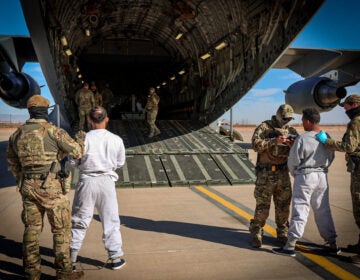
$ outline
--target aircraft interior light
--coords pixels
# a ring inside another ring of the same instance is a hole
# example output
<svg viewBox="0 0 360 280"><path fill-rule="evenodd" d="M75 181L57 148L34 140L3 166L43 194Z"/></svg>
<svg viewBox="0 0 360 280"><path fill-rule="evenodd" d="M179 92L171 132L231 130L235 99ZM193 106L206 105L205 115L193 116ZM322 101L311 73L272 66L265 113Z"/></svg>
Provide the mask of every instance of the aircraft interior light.
<svg viewBox="0 0 360 280"><path fill-rule="evenodd" d="M208 52L209 53L205 53L205 54L201 56L201 59L205 60L209 58L210 56L211 58L211 54Z"/></svg>
<svg viewBox="0 0 360 280"><path fill-rule="evenodd" d="M80 72L80 71L79 67L76 67L76 72Z"/></svg>
<svg viewBox="0 0 360 280"><path fill-rule="evenodd" d="M175 76L171 76L170 79L171 80L175 80L177 78Z"/></svg>
<svg viewBox="0 0 360 280"><path fill-rule="evenodd" d="M81 73L80 75L79 73L78 78L81 79L82 77Z"/></svg>
<svg viewBox="0 0 360 280"><path fill-rule="evenodd" d="M177 40L179 40L183 35L183 33L179 32L175 38Z"/></svg>
<svg viewBox="0 0 360 280"><path fill-rule="evenodd" d="M165 82L163 82L162 85L164 86L168 83Z"/></svg>
<svg viewBox="0 0 360 280"><path fill-rule="evenodd" d="M71 56L72 54L72 52L69 48L65 50L65 54L68 56Z"/></svg>
<svg viewBox="0 0 360 280"><path fill-rule="evenodd" d="M177 73L180 75L181 75L185 74L185 70L181 70Z"/></svg>
<svg viewBox="0 0 360 280"><path fill-rule="evenodd" d="M160 89L160 85L159 85L155 87L158 89Z"/></svg>
<svg viewBox="0 0 360 280"><path fill-rule="evenodd" d="M62 45L62 46L66 47L68 44L67 40L65 36L61 36L60 41Z"/></svg>
<svg viewBox="0 0 360 280"><path fill-rule="evenodd" d="M226 47L228 44L226 41L224 41L222 42L215 47L216 50L220 50Z"/></svg>
<svg viewBox="0 0 360 280"><path fill-rule="evenodd" d="M85 29L85 35L88 37L90 37L90 30L89 29Z"/></svg>

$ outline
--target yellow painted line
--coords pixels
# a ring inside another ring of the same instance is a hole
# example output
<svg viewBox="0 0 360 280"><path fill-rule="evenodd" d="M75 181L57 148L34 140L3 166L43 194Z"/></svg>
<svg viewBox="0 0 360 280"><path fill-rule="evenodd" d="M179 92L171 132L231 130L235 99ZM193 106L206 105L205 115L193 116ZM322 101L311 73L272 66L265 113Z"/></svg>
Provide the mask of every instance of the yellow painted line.
<svg viewBox="0 0 360 280"><path fill-rule="evenodd" d="M359 280L359 278L340 267L325 258L321 256L309 253L301 252L300 253L321 267L330 272L334 275L340 279L353 280ZM227 208L231 210L237 214L243 217L249 221L254 217L233 204L219 196L202 186L194 186L197 190L205 194ZM268 225L265 225L264 228L265 231L274 237L276 237L276 229ZM301 248L301 245L297 245L297 247ZM307 247L302 247L305 248Z"/></svg>
<svg viewBox="0 0 360 280"><path fill-rule="evenodd" d="M314 262L325 269L333 274L337 277L341 279L349 279L354 280L359 279L359 278L345 270L338 266L333 263L327 259L321 256L314 254L308 253L301 251L300 253ZM308 247L301 245L296 245L296 247L301 249L302 248L306 249Z"/></svg>
<svg viewBox="0 0 360 280"><path fill-rule="evenodd" d="M201 186L195 186L195 188L221 204L227 208L233 211L241 216L245 218L250 222L250 221L253 217L253 216L244 211L238 207L237 207L231 203L212 192L205 188ZM264 225L264 230L273 236L276 237L276 230L268 225Z"/></svg>

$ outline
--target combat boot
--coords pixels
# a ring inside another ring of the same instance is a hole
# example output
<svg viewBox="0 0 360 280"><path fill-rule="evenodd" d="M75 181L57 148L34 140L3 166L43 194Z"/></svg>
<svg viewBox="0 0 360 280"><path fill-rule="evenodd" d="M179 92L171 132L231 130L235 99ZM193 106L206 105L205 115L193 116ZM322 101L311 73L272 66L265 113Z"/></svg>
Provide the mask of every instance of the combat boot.
<svg viewBox="0 0 360 280"><path fill-rule="evenodd" d="M157 128L155 128L155 132L154 136L156 136L160 134L162 132Z"/></svg>
<svg viewBox="0 0 360 280"><path fill-rule="evenodd" d="M256 234L253 234L252 237L251 246L254 248L260 248L262 245L262 237L260 233Z"/></svg>
<svg viewBox="0 0 360 280"><path fill-rule="evenodd" d="M353 253L360 254L360 245L358 244L349 244L345 249L344 251L351 253Z"/></svg>
<svg viewBox="0 0 360 280"><path fill-rule="evenodd" d="M339 255L341 252L341 250L337 245L336 241L331 241L333 242L326 242L325 244L325 248L327 248L328 252L333 255Z"/></svg>
<svg viewBox="0 0 360 280"><path fill-rule="evenodd" d="M280 243L281 246L285 246L285 245L287 242L287 236L277 236L277 242Z"/></svg>
<svg viewBox="0 0 360 280"><path fill-rule="evenodd" d="M355 253L360 255L360 237L359 235L359 240L357 244L350 244L346 247L344 251L351 253Z"/></svg>
<svg viewBox="0 0 360 280"><path fill-rule="evenodd" d="M37 271L32 272L34 271L30 272L26 272L25 275L26 279L33 280L40 280L41 278L41 272Z"/></svg>
<svg viewBox="0 0 360 280"><path fill-rule="evenodd" d="M360 254L350 257L351 263L356 264L360 264Z"/></svg>
<svg viewBox="0 0 360 280"><path fill-rule="evenodd" d="M56 273L56 279L59 280L73 280L80 279L84 277L84 272L82 271L64 271L58 270Z"/></svg>

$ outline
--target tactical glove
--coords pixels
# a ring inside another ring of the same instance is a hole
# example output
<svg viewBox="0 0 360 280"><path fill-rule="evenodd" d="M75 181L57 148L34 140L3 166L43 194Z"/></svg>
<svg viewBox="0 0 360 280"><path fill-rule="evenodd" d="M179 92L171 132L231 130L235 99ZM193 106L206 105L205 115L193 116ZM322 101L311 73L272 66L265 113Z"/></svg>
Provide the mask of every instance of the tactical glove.
<svg viewBox="0 0 360 280"><path fill-rule="evenodd" d="M320 132L315 135L317 140L323 144L325 144L327 139L328 139L328 137L326 133L326 131L325 133L322 129Z"/></svg>

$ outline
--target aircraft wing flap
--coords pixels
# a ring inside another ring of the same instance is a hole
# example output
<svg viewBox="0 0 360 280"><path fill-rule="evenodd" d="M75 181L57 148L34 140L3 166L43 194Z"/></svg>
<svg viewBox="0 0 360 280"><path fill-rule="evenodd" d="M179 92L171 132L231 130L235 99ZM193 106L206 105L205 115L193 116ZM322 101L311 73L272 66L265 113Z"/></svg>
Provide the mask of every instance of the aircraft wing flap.
<svg viewBox="0 0 360 280"><path fill-rule="evenodd" d="M316 75L322 72L330 67L338 58L342 56L342 52L337 50L315 49L307 49L289 48L273 66L273 68L278 69L283 69L287 68L291 70L305 78L311 77Z"/></svg>
<svg viewBox="0 0 360 280"><path fill-rule="evenodd" d="M0 52L2 59L6 61L13 70L17 72L20 72L25 62L38 62L37 57L30 37L18 36L0 36Z"/></svg>

